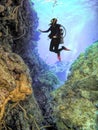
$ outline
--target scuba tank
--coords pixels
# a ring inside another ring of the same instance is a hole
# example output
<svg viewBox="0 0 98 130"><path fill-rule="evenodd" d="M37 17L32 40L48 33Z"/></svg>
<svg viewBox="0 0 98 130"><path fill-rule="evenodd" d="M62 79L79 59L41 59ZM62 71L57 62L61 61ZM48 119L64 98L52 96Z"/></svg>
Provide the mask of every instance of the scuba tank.
<svg viewBox="0 0 98 130"><path fill-rule="evenodd" d="M62 24L60 27L60 44L63 44L64 42L64 38L66 35L66 30L64 26Z"/></svg>

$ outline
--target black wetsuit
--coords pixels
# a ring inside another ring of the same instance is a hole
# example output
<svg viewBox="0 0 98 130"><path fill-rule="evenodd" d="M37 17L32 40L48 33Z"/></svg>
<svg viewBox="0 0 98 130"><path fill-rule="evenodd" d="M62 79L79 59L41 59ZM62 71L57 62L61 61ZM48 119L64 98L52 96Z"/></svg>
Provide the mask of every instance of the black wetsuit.
<svg viewBox="0 0 98 130"><path fill-rule="evenodd" d="M50 46L49 50L53 52L58 53L63 49L61 48L62 49L58 49L60 42L60 26L62 25L58 24L53 24L55 25L51 25L49 29L45 31L41 31L43 32L47 32L51 31L51 33L47 36L51 39Z"/></svg>

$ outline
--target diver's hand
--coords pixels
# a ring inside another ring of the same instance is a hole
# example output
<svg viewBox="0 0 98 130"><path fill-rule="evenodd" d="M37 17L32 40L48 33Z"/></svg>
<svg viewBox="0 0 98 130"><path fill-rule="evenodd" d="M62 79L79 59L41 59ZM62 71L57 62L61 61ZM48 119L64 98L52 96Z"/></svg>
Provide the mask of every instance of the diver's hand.
<svg viewBox="0 0 98 130"><path fill-rule="evenodd" d="M38 31L43 32L42 30L38 29Z"/></svg>

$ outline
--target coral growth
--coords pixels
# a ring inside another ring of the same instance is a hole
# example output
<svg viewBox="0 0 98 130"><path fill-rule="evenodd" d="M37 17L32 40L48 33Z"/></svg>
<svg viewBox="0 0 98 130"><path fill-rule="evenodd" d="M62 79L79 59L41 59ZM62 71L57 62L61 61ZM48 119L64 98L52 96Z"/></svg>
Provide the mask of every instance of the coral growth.
<svg viewBox="0 0 98 130"><path fill-rule="evenodd" d="M57 125L59 130L72 130L76 129L81 130L97 130L98 126L97 128L98 121L97 118L98 118L96 113L98 111L96 106L98 103L98 61L98 42L97 42L93 44L93 45L86 49L85 53L80 55L77 60L73 63L71 67L71 71L69 75L68 80L65 84L65 85L53 92L54 97L54 101L55 105L54 106L54 110L57 121Z"/></svg>
<svg viewBox="0 0 98 130"><path fill-rule="evenodd" d="M29 129L31 126L32 130L33 128L37 130L40 128L42 120L43 120L41 114L40 110L33 95L32 86L31 88L32 83L31 76L30 78L29 70L20 56L16 54L11 52L10 48L7 48L6 50L6 46L0 46L0 130L19 129Z"/></svg>
<svg viewBox="0 0 98 130"><path fill-rule="evenodd" d="M4 51L2 47L0 47L0 121L1 121L3 117L5 112L5 108L9 101L13 102L14 103L18 102L22 100L25 100L27 96L32 94L31 81L30 74L29 76L29 71L21 58L17 55L13 53L5 52Z"/></svg>
<svg viewBox="0 0 98 130"><path fill-rule="evenodd" d="M1 67L0 76L0 122L0 129L5 130L13 129L14 130L28 130L35 129L33 130L46 129L48 127L54 130L54 120L52 114L52 106L50 102L50 91L52 91L54 86L58 81L55 75L53 74L49 71L49 67L43 62L39 56L37 49L37 42L39 34L39 33L40 32L36 31L38 24L38 19L37 14L34 9L32 4L31 1L25 0L1 0L0 3L0 63L0 69ZM28 71L27 67L24 63L24 62L29 66L30 72ZM33 95L32 90L35 90L34 91L34 95ZM31 77L32 79L33 83L31 82ZM42 113L43 115L45 117L42 117ZM31 87L32 84L33 89ZM22 58L19 57L21 56ZM36 101L37 98L37 103ZM42 125L44 124L45 126Z"/></svg>
<svg viewBox="0 0 98 130"><path fill-rule="evenodd" d="M4 6L2 5L0 5L0 13L4 11Z"/></svg>

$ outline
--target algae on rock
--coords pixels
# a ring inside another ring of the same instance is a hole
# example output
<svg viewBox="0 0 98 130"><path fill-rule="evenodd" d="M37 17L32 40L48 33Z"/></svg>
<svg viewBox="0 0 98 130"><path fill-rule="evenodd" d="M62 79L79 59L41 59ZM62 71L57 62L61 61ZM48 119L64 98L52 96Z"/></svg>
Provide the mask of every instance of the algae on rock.
<svg viewBox="0 0 98 130"><path fill-rule="evenodd" d="M72 64L71 68L70 72L71 70L70 76L69 74L68 79L65 83L66 84L52 93L52 94L54 97L54 113L56 118L57 126L59 130L97 130L98 122L97 118L98 118L97 114L95 113L98 111L96 106L98 105L98 42L96 42L88 48L86 49L85 53L80 55L74 63Z"/></svg>
<svg viewBox="0 0 98 130"><path fill-rule="evenodd" d="M16 54L11 52L12 51L6 51L6 53L4 49L1 45L0 48L0 130L8 129L12 128L11 129L19 130L24 128L25 130L29 130L31 126L33 129L33 127L37 130L36 125L36 124L41 125L42 119L41 113L39 108L33 95L32 86L32 81L29 72L29 70L23 61L21 57ZM17 124L18 120L20 122L22 122ZM36 121L34 124L34 120ZM16 118L17 120L14 119Z"/></svg>
<svg viewBox="0 0 98 130"><path fill-rule="evenodd" d="M47 70L49 70L47 65L42 61L38 54L37 47L37 42L36 42L38 39L39 33L36 29L38 25L38 19L37 14L34 9L33 7L33 3L30 2L32 1L24 0L1 0L0 3L0 58L0 63L1 61L0 68L1 68L0 75L1 80L0 85L0 120L0 130L12 129L15 130L29 130L33 129L36 130L40 129L44 129L47 127L42 125L45 124L43 125L53 126L53 130L54 128L53 118L52 115L52 110L51 104L47 103L50 101L50 93L53 89L52 85L56 84L57 80L56 77L51 74L52 73ZM29 66L30 72L28 72L28 70L26 65L27 65ZM30 81L32 77L33 82ZM43 123L43 118L45 118L44 122ZM44 76L46 76L46 79L44 79ZM34 92L35 93L32 93L32 89ZM34 89L31 88L31 84L33 88ZM25 66L24 61L26 64ZM39 104L37 104L38 101ZM44 117L42 115L43 113ZM22 58L19 57L21 56ZM40 107L41 109L38 108ZM37 98L37 102L36 101Z"/></svg>

